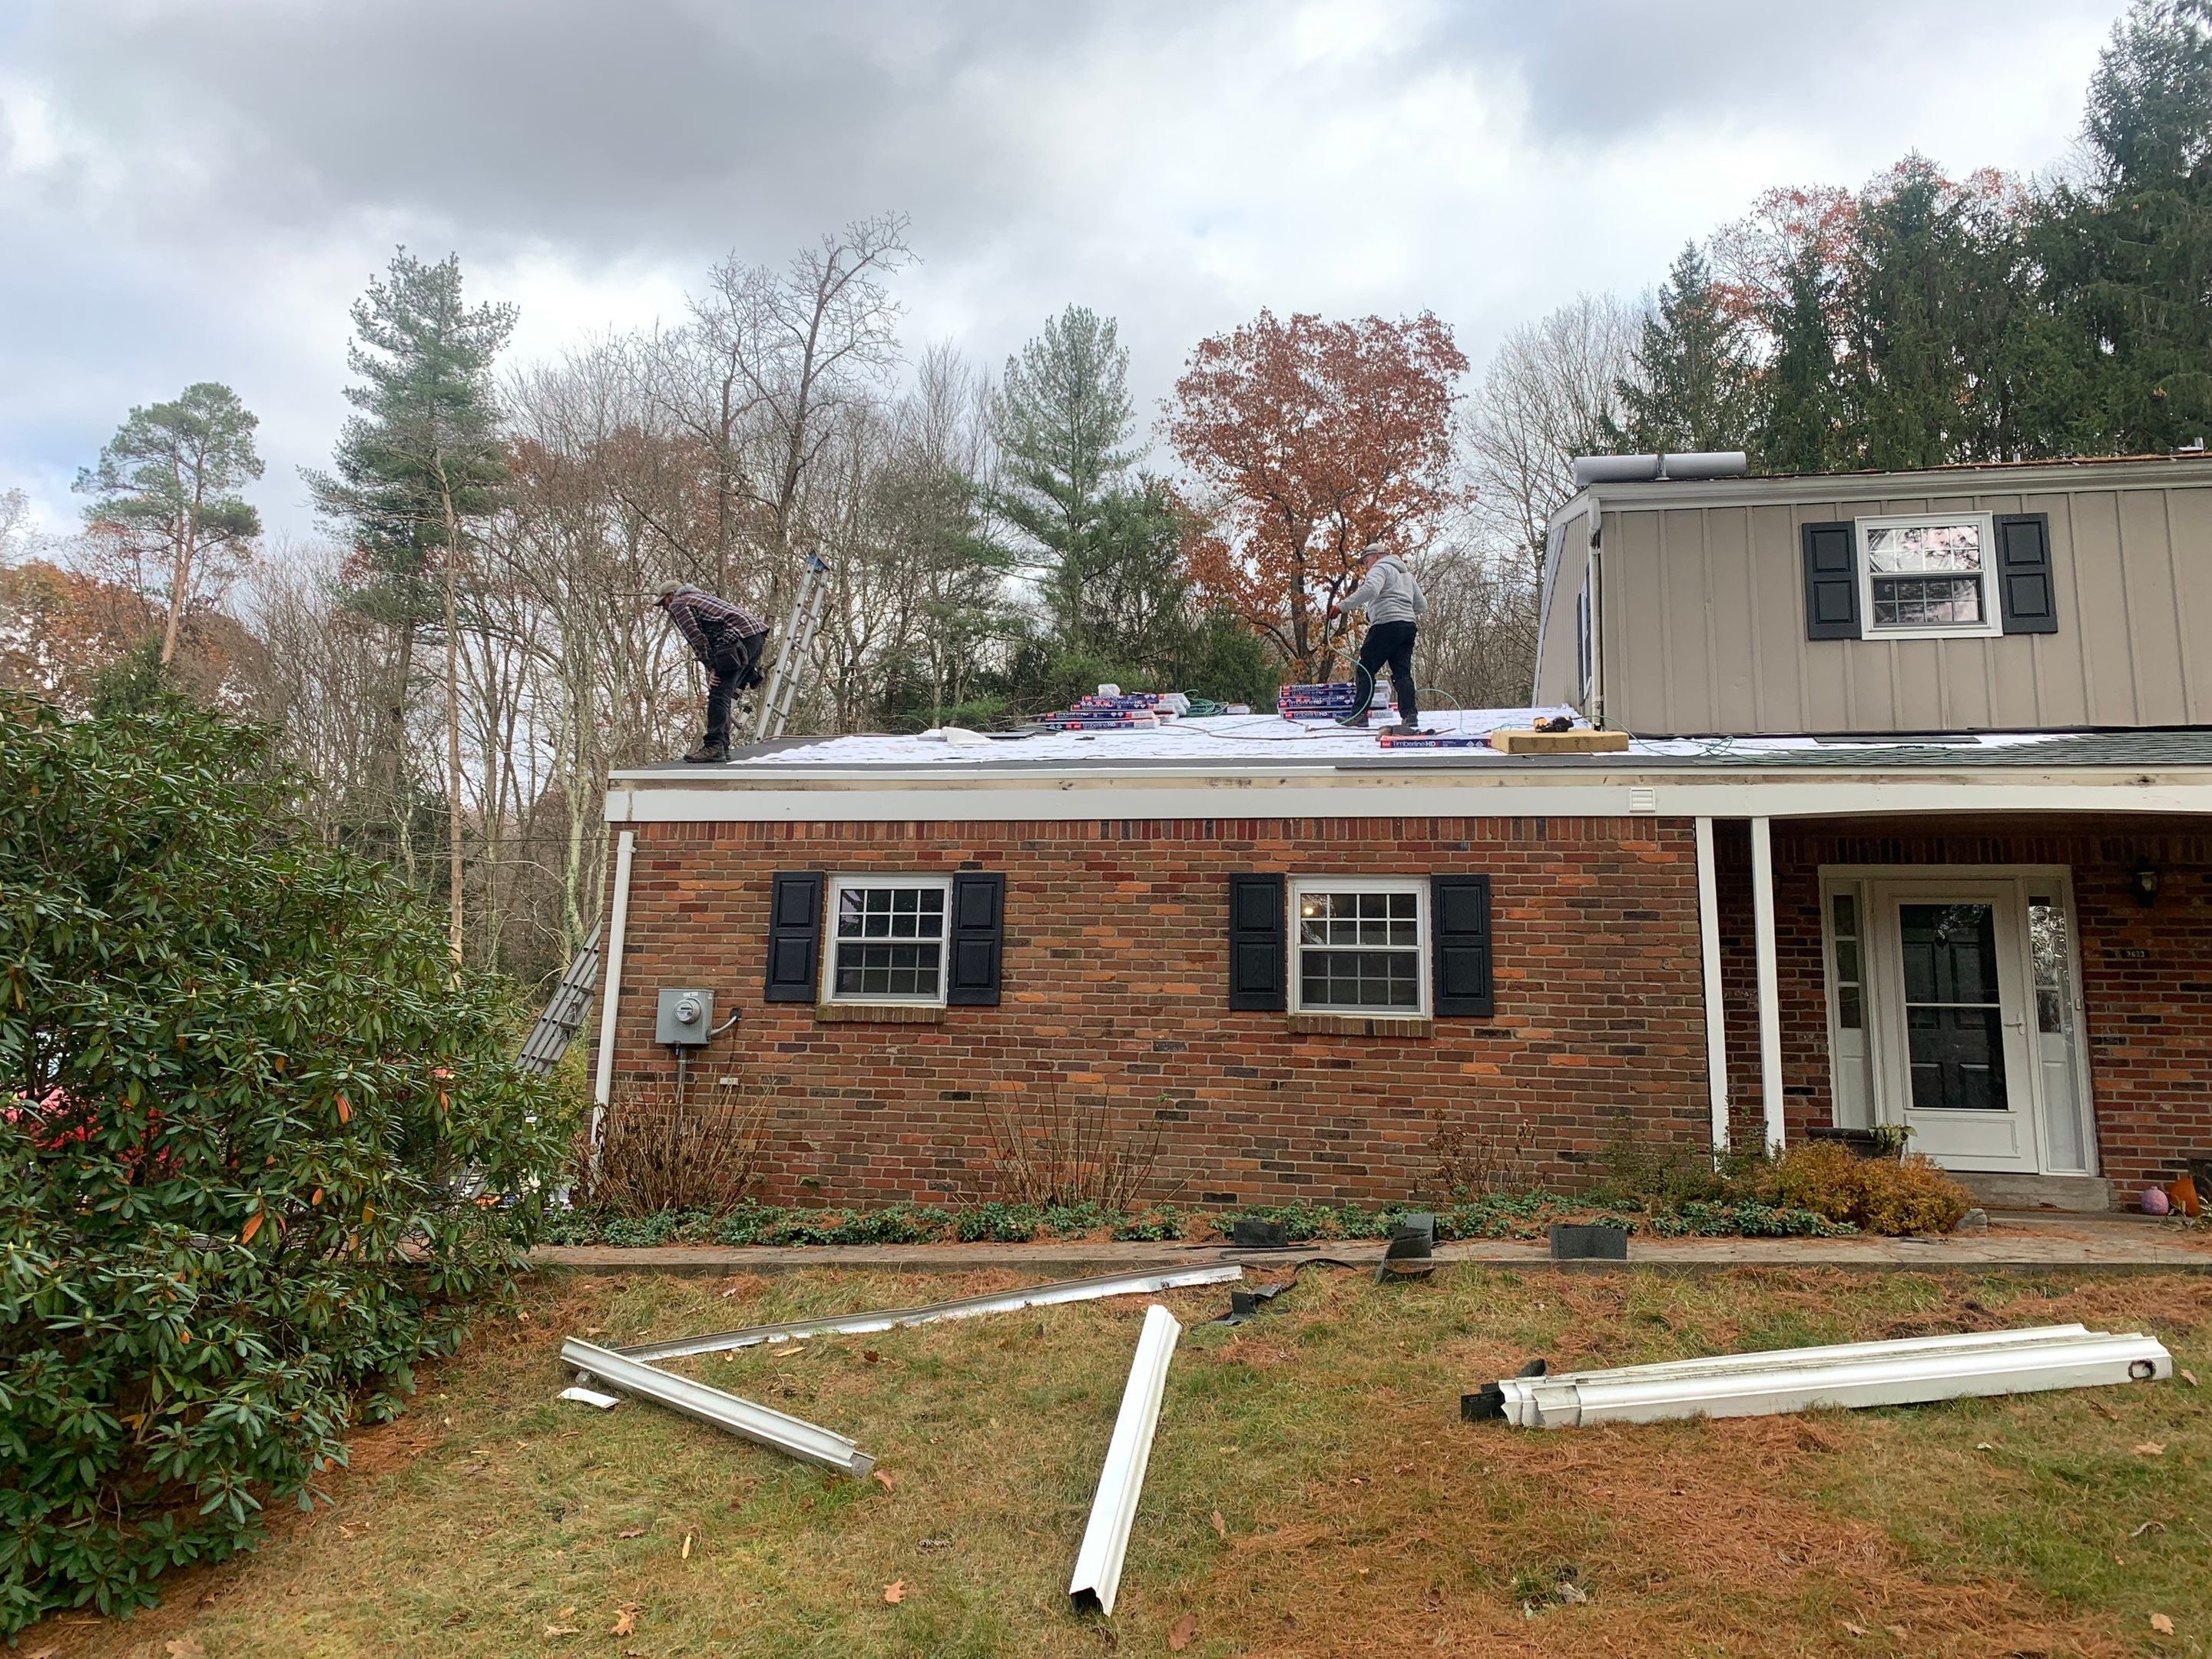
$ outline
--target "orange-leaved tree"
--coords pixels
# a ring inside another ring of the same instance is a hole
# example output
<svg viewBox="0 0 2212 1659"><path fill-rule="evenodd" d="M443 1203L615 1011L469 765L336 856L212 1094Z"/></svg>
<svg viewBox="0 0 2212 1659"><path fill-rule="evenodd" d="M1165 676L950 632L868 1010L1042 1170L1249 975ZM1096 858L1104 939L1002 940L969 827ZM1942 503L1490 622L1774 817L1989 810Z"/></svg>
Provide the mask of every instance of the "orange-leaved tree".
<svg viewBox="0 0 2212 1659"><path fill-rule="evenodd" d="M1358 584L1359 557L1371 548L1407 555L1423 550L1463 496L1450 480L1450 416L1456 380L1468 367L1446 325L1427 312L1410 319L1332 322L1304 313L1280 319L1264 309L1251 324L1199 343L1178 381L1166 422L1169 436L1211 509L1212 526L1188 541L1188 571L1198 592L1226 605L1275 646L1299 679L1315 681L1333 674L1355 619L1327 617L1328 606Z"/></svg>

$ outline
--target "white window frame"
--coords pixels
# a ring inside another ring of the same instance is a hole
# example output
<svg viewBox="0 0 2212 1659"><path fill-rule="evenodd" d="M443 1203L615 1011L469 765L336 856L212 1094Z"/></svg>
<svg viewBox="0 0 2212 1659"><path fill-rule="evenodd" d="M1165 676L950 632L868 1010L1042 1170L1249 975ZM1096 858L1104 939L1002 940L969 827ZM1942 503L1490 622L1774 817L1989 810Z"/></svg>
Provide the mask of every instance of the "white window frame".
<svg viewBox="0 0 2212 1659"><path fill-rule="evenodd" d="M952 923L951 878L945 876L873 872L830 875L823 924L821 976L818 994L821 1002L844 1005L940 1007L946 1006ZM842 894L849 890L935 890L944 895L943 930L938 939L939 961L937 994L839 993L836 985L838 933L837 924Z"/></svg>
<svg viewBox="0 0 2212 1659"><path fill-rule="evenodd" d="M1430 1018L1431 1000L1430 884L1425 878L1314 876L1293 877L1289 882L1285 928L1291 1012L1366 1019L1423 1019ZM1418 1002L1414 1007L1384 1008L1307 1005L1303 990L1302 953L1304 948L1299 939L1300 900L1308 892L1352 893L1411 893L1415 898L1415 941L1413 950Z"/></svg>
<svg viewBox="0 0 2212 1659"><path fill-rule="evenodd" d="M1994 515L1989 513L1960 512L1864 517L1854 520L1855 549L1860 595L1861 638L1866 640L1974 638L2001 636L2003 631L2001 599L1996 580ZM1874 582L1869 532L1873 531L1936 527L1972 524L1980 529L1982 562L1979 572L1984 618L1979 624L1904 625L1877 626L1875 619Z"/></svg>

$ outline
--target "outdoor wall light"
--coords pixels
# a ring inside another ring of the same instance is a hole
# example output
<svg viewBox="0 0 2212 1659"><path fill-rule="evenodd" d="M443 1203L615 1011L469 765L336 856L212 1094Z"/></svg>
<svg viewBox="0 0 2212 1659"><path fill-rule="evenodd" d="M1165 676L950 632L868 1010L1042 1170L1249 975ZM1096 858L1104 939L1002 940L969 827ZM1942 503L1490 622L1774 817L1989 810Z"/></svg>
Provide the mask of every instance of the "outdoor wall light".
<svg viewBox="0 0 2212 1659"><path fill-rule="evenodd" d="M2147 859L2138 860L2130 878L2130 890L2139 906L2148 908L2154 904L2161 884L2161 872Z"/></svg>

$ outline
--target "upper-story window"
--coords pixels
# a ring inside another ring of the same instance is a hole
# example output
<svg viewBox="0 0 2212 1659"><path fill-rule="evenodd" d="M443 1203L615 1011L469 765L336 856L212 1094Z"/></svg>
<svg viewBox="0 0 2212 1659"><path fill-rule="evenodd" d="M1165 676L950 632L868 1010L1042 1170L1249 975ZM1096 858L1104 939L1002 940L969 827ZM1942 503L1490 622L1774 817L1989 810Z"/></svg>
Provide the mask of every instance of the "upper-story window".
<svg viewBox="0 0 2212 1659"><path fill-rule="evenodd" d="M1995 635L2003 631L1995 590L1993 565L1996 544L1990 515L1969 514L1857 520L1864 637Z"/></svg>

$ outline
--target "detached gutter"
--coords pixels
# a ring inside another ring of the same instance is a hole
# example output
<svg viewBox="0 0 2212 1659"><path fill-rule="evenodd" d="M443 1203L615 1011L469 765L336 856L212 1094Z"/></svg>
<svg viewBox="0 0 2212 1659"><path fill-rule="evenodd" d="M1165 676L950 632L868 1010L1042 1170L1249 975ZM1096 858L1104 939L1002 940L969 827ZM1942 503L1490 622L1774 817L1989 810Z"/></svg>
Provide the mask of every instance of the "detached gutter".
<svg viewBox="0 0 2212 1659"><path fill-rule="evenodd" d="M1163 1305L1149 1306L1068 1591L1074 1611L1111 1615L1159 1415L1168 1366L1182 1328Z"/></svg>
<svg viewBox="0 0 2212 1659"><path fill-rule="evenodd" d="M653 1402L799 1459L864 1480L874 1468L875 1459L843 1436L689 1378L659 1370L581 1340L569 1338L560 1351L562 1363L576 1368L580 1377Z"/></svg>

